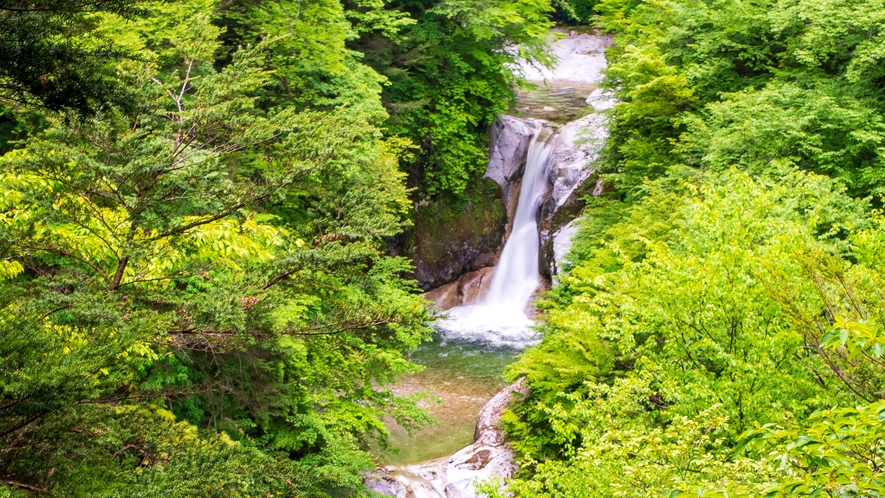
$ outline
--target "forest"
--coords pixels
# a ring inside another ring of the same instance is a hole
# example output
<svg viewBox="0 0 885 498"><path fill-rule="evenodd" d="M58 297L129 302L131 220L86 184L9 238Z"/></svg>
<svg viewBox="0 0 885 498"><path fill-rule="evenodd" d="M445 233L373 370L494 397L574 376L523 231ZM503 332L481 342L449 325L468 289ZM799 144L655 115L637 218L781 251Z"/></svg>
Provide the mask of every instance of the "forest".
<svg viewBox="0 0 885 498"><path fill-rule="evenodd" d="M506 416L507 428L520 455L521 471L510 487L515 496L818 497L872 497L885 495L885 401L885 333L883 179L885 152L885 3L878 1L761 0L602 0L594 5L593 23L615 34L606 81L618 96L600 175L610 189L604 196L588 200L584 225L573 250L572 267L543 304L548 311L543 344L525 353L508 373L513 378L526 375L532 394Z"/></svg>
<svg viewBox="0 0 885 498"><path fill-rule="evenodd" d="M422 297L410 259L400 250L421 202L467 204L486 194L475 187L489 160L489 127L512 106L522 78L513 62L553 63L547 51L553 26L589 26L614 36L604 85L619 102L608 113L610 137L593 174L603 193L582 198L583 217L565 272L541 299L540 341L506 369L508 381L524 378L529 391L502 416L520 470L509 480L481 484L487 497L885 497L885 5L881 0L0 0L0 497L287 497L370 496L362 476L377 465L369 448L389 444L385 418L413 430L432 422L415 395L397 394L396 378L420 370L408 353L431 338L437 314Z"/></svg>

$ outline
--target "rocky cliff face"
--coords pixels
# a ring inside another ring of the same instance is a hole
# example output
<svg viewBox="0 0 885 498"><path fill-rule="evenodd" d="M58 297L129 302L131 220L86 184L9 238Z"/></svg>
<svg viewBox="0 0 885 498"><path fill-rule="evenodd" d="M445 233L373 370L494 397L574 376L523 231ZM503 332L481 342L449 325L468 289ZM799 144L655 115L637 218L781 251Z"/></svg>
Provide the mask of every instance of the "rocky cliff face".
<svg viewBox="0 0 885 498"><path fill-rule="evenodd" d="M418 203L415 208L414 225L399 241L399 247L392 248L392 253L408 255L413 261L415 266L415 277L422 289L430 290L458 280L464 274L495 265L505 237L507 220L502 191L493 181L486 180L473 186L467 193L467 199L442 198Z"/></svg>
<svg viewBox="0 0 885 498"><path fill-rule="evenodd" d="M503 116L490 129L490 156L485 175L486 182L497 184L498 189L481 188L482 192L460 213L440 205L441 201L419 206L413 241L416 276L422 289L429 290L447 286L430 297L446 308L472 303L480 293L464 290L475 286L476 272L495 265L506 238L515 212L529 145L537 133L554 141L553 163L548 176L549 193L540 210L539 231L541 242L539 268L546 277L552 278L559 270L554 252L554 234L582 213L581 197L600 191L598 184L589 180L594 172L591 165L597 158L607 136L604 112L615 104L611 94L598 89L605 64L604 50L612 43L610 36L570 33L566 37L553 43L553 51L560 61L553 69L541 69L527 64L520 67L527 79L537 85L532 98L539 94L559 96L547 102L556 108L540 107L542 113L535 113L533 105L517 105L515 110L527 117ZM551 113L570 116L586 114L565 124L537 118Z"/></svg>
<svg viewBox="0 0 885 498"><path fill-rule="evenodd" d="M548 278L555 276L559 270L554 249L554 235L580 215L583 208L581 197L600 193L599 185L595 182L587 183L596 171L594 164L604 146L608 134L605 115L593 113L562 126L558 131L553 161L548 181L551 185L549 195L541 207L539 227L539 233L541 245L539 267Z"/></svg>
<svg viewBox="0 0 885 498"><path fill-rule="evenodd" d="M527 148L536 133L551 134L550 140L554 148L551 165L547 179L548 195L541 206L539 224L539 234L541 241L539 268L549 278L558 272L553 245L554 233L580 215L583 205L579 197L592 194L597 184L585 185L595 171L593 164L607 139L606 117L599 113L592 113L564 125L559 125L538 119L503 116L495 126L491 156L485 177L494 181L502 188L504 204L507 208L508 221L512 220L516 200L519 194L520 180L525 164Z"/></svg>

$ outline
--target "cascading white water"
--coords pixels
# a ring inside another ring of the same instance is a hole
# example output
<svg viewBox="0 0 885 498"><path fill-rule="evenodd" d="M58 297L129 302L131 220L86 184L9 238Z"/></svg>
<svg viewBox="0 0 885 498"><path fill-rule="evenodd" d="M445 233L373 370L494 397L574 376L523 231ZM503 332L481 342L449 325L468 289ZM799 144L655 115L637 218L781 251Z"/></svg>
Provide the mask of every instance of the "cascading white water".
<svg viewBox="0 0 885 498"><path fill-rule="evenodd" d="M445 338L484 342L500 346L523 347L536 341L531 326L533 322L526 316L526 310L533 295L541 282L539 271L539 252L538 211L548 189L547 178L554 148L549 128L540 128L534 135L528 148L526 163L511 232L494 272L488 295L483 302L473 305L449 309L449 318L437 324L437 328Z"/></svg>
<svg viewBox="0 0 885 498"><path fill-rule="evenodd" d="M484 304L488 306L499 306L524 311L528 305L531 297L540 283L538 267L539 255L538 210L548 188L546 180L553 148L549 142L542 140L542 133L547 130L541 129L533 138L528 149L526 165L511 234L506 243L493 276L490 290Z"/></svg>
<svg viewBox="0 0 885 498"><path fill-rule="evenodd" d="M592 161L605 140L605 120L591 114L589 120L582 119L562 126L554 137L533 136L512 232L493 276L493 289L482 304L451 309L448 319L434 324L441 331L440 357L460 357L459 362L472 361L472 356L487 355L490 346L513 346L521 348L536 341L524 310L539 282L538 267L539 236L537 226L539 198L545 196L552 152L551 143L555 140L558 160L555 166L559 174L550 191L548 202L554 203L571 193L587 177L577 173ZM416 498L441 498L453 496L475 496L474 480L487 481L491 478L506 478L514 471L512 450L496 435L494 445L485 445L481 433L478 442L452 455L422 463L400 466L386 466L379 470L378 478L366 483L371 489L387 496L412 496ZM520 71L541 86L555 90L565 87L586 88L586 85L599 86L602 70L605 66L604 51L612 41L609 36L573 34L553 42L553 48L560 61L557 66L536 75L537 65L525 60ZM510 182L516 154L512 134L509 141L494 145L496 151L506 153L499 169L493 171L491 162L486 173L502 187ZM486 343L466 354L457 348L448 349L444 343L448 340ZM595 145L578 145L576 130L593 126L593 137L599 138ZM548 105L546 99L537 103L527 102L519 106L522 115L529 116L542 105ZM524 134L520 133L518 150L522 151ZM548 110L541 108L544 112L533 117L544 118ZM562 105L574 105L573 98ZM464 395L475 396L475 391Z"/></svg>

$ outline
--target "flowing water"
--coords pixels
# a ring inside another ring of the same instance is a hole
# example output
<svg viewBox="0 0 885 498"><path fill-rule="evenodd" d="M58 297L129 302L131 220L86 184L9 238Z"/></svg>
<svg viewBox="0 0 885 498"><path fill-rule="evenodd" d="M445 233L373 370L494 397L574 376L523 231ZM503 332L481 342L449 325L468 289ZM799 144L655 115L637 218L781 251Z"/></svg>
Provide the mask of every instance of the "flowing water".
<svg viewBox="0 0 885 498"><path fill-rule="evenodd" d="M376 456L385 464L400 465L424 461L451 454L472 443L477 415L485 403L508 384L502 378L503 369L513 361L517 350L506 348L493 348L473 343L449 342L437 336L433 342L421 346L411 354L411 361L426 367L423 372L403 377L397 384L398 395L407 395L419 392L426 392L431 398L421 403L437 423L421 431L410 435L402 428L392 423L387 423L391 436L391 451L376 450Z"/></svg>
<svg viewBox="0 0 885 498"><path fill-rule="evenodd" d="M536 132L529 145L524 173L511 233L506 243L494 272L488 294L482 302L473 305L454 308L448 311L448 318L434 325L444 339L485 344L491 346L517 348L521 349L538 341L532 327L533 323L526 313L532 297L541 283L539 268L539 239L538 224L539 208L549 188L547 180L553 152L552 129L544 127Z"/></svg>
<svg viewBox="0 0 885 498"><path fill-rule="evenodd" d="M551 128L543 128L536 133L530 143L511 234L506 243L494 273L489 291L482 303L448 310L448 318L433 325L439 332L434 341L419 348L412 354L411 360L426 367L422 373L404 377L397 385L400 396L424 391L437 400L423 403L437 422L432 426L413 435L392 423L388 424L393 452L375 451L378 458L385 463L398 465L423 461L450 454L473 442L475 419L482 406L507 384L502 377L504 369L524 347L538 341L526 311L541 281L538 268L539 252L538 211L549 187L547 179L553 149Z"/></svg>

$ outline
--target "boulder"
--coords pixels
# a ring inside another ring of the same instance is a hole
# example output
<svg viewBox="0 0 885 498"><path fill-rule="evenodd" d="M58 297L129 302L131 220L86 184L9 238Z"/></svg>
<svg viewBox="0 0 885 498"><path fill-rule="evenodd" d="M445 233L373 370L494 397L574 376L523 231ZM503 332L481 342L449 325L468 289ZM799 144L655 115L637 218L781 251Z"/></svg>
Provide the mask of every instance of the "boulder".
<svg viewBox="0 0 885 498"><path fill-rule="evenodd" d="M564 264L568 263L567 256L571 249L574 237L580 229L579 225L583 218L578 218L570 222L555 232L552 237L553 266L554 283L556 279L554 275L560 275Z"/></svg>
<svg viewBox="0 0 885 498"><path fill-rule="evenodd" d="M613 92L604 90L600 88L596 88L587 98L585 102L589 105L597 112L602 112L613 108L617 102Z"/></svg>
<svg viewBox="0 0 885 498"><path fill-rule="evenodd" d="M475 271L464 274L456 281L431 290L425 293L424 297L433 302L438 309L447 310L459 306L471 305L482 301L488 291L494 269L494 267L486 267Z"/></svg>
<svg viewBox="0 0 885 498"><path fill-rule="evenodd" d="M521 176L526 157L528 146L534 136L541 128L543 122L533 119L523 119L511 116L501 115L492 128L490 135L490 154L485 176L494 181L505 190L512 183Z"/></svg>
<svg viewBox="0 0 885 498"><path fill-rule="evenodd" d="M516 472L518 466L513 462L514 452L507 444L504 436L499 427L503 410L507 407L515 393L526 394L523 378L500 392L487 403L480 412L475 432L475 442L450 456L422 463L398 467L386 466L366 476L365 484L371 490L387 496L418 498L473 498L477 496L474 486L475 482L496 479L502 480Z"/></svg>

